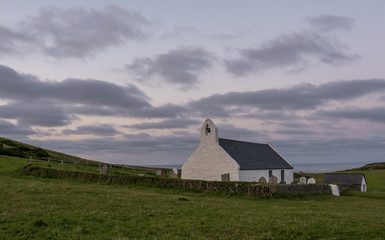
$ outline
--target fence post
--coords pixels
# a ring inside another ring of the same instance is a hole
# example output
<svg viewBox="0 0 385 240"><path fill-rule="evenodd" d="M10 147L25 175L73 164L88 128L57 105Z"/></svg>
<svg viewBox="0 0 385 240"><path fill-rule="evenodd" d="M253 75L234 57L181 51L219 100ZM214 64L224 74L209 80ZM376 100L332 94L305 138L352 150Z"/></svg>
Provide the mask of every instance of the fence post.
<svg viewBox="0 0 385 240"><path fill-rule="evenodd" d="M32 156L30 156L29 161L31 165L32 162Z"/></svg>

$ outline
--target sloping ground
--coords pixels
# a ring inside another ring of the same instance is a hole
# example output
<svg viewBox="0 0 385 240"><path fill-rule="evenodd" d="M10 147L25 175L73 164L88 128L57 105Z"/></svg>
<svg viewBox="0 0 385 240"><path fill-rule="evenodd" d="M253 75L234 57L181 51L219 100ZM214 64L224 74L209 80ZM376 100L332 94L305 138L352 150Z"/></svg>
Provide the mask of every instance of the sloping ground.
<svg viewBox="0 0 385 240"><path fill-rule="evenodd" d="M0 155L26 158L32 156L34 160L33 164L43 167L49 167L54 169L63 170L97 173L99 171L99 167L107 163L85 159L54 151L23 143L13 140L5 138L0 138ZM113 168L108 168L108 173L112 173L118 175L136 175L140 174L149 175L155 175L157 169L137 166L131 166L127 165L123 166L119 165L107 164ZM47 161L48 157L51 159L49 164ZM64 165L59 164L63 159Z"/></svg>
<svg viewBox="0 0 385 240"><path fill-rule="evenodd" d="M27 157L31 156L36 157L49 157L62 160L77 161L88 162L93 163L97 163L97 162L69 155L54 151L23 143L13 140L5 138L0 138L0 155L4 155L20 157Z"/></svg>
<svg viewBox="0 0 385 240"><path fill-rule="evenodd" d="M190 192L177 189L158 188L146 186L97 183L68 179L37 178L33 176L21 176L14 172L26 164L26 159L4 156L0 156L0 239L382 239L385 234L385 218L383 217L385 192L351 192L339 197L327 195L316 195L286 198L260 198L236 195Z"/></svg>
<svg viewBox="0 0 385 240"><path fill-rule="evenodd" d="M355 170L381 170L385 169L385 162L376 162L378 163L374 163L368 164L362 167L357 169L352 169Z"/></svg>

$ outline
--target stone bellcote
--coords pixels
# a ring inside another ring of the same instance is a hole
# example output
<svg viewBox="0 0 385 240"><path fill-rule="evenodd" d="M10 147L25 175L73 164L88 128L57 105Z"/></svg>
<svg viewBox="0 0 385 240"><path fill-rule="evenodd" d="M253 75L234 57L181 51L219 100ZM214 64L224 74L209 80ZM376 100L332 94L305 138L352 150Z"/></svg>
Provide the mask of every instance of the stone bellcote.
<svg viewBox="0 0 385 240"><path fill-rule="evenodd" d="M201 143L206 142L213 142L218 143L218 131L215 125L210 119L206 119L203 124L201 130Z"/></svg>

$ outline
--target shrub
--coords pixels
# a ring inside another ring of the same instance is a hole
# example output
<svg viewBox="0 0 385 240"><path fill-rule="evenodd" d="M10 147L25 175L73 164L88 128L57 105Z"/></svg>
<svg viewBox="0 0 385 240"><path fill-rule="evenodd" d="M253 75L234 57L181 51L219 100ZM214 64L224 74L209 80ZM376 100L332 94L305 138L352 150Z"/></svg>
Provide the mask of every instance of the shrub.
<svg viewBox="0 0 385 240"><path fill-rule="evenodd" d="M49 154L44 150L40 148L36 148L38 149L35 149L34 153L35 153L37 157L49 157Z"/></svg>
<svg viewBox="0 0 385 240"><path fill-rule="evenodd" d="M5 155L9 156L20 157L25 158L26 156L22 153L24 152L22 152L17 149L12 148L10 149L0 149L0 155Z"/></svg>

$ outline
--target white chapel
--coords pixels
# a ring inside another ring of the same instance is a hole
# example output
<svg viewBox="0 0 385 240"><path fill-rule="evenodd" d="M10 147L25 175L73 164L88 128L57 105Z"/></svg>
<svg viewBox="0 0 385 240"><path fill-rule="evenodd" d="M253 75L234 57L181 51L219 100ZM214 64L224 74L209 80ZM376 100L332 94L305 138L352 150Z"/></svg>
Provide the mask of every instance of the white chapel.
<svg viewBox="0 0 385 240"><path fill-rule="evenodd" d="M269 143L263 144L239 141L235 140L218 138L218 130L211 120L207 118L204 122L201 129L201 137L199 146L182 166L182 179L191 179L211 181L241 181L256 182L279 183L289 183L293 182L293 166L283 158Z"/></svg>

